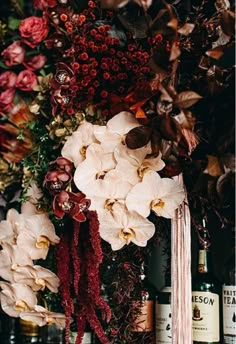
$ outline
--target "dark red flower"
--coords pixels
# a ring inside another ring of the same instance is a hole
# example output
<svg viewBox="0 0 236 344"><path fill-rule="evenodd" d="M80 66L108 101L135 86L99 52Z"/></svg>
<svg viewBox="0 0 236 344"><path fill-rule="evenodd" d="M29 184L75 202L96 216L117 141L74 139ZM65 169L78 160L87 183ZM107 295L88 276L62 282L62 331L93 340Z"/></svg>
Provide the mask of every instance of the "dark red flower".
<svg viewBox="0 0 236 344"><path fill-rule="evenodd" d="M89 207L91 203L90 199L86 199L84 194L82 193L77 193L67 192L63 190L53 198L53 209L55 216L59 218L63 218L66 213L75 220L79 222L85 222L86 220L86 216L84 215L84 211L86 211Z"/></svg>
<svg viewBox="0 0 236 344"><path fill-rule="evenodd" d="M72 69L64 63L62 62L56 64L56 72L54 77L50 84L53 87L51 88L57 89L61 87L62 85L65 86L69 86L71 83L74 73Z"/></svg>
<svg viewBox="0 0 236 344"><path fill-rule="evenodd" d="M54 165L58 167L59 167L60 170L63 170L70 174L72 171L73 167L73 163L69 160L63 157L58 157L57 159L51 162L50 161L50 165Z"/></svg>
<svg viewBox="0 0 236 344"><path fill-rule="evenodd" d="M72 178L70 174L64 170L58 169L59 170L55 170L47 172L47 173L44 180L43 185L44 186L48 189L51 195L55 195L55 194L60 192L64 189L65 189L68 184Z"/></svg>

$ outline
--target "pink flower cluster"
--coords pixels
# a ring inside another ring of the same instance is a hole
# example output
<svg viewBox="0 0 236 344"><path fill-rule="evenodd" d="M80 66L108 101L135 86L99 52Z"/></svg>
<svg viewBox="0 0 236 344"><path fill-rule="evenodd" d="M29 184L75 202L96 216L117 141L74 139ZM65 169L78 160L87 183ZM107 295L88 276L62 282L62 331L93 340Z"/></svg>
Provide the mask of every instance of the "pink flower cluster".
<svg viewBox="0 0 236 344"><path fill-rule="evenodd" d="M16 40L3 50L1 54L6 67L11 68L11 70L4 71L0 75L0 113L4 114L12 109L16 89L25 92L29 92L34 90L38 83L35 71L40 69L46 64L46 57L44 54L35 52L36 53L27 57L27 47L34 48L41 43L48 33L48 27L45 18L36 17L32 16L21 21L19 28L20 36L20 40ZM22 70L15 72L14 68L20 65L22 66Z"/></svg>

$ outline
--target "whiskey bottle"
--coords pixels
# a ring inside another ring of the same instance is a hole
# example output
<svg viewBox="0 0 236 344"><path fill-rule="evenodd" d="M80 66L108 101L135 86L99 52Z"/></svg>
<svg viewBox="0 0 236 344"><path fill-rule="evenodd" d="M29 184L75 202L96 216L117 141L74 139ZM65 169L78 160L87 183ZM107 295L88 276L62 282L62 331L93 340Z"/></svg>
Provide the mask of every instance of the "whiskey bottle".
<svg viewBox="0 0 236 344"><path fill-rule="evenodd" d="M1 316L1 322L2 330L0 339L0 343L3 344L18 344L20 339L19 336L19 319L17 318L11 317L4 313L0 312Z"/></svg>
<svg viewBox="0 0 236 344"><path fill-rule="evenodd" d="M86 325L84 334L82 338L81 344L94 344L95 342L94 335L89 325L87 323ZM74 323L72 323L71 328L69 340L69 344L75 344L76 342L77 335L76 324Z"/></svg>
<svg viewBox="0 0 236 344"><path fill-rule="evenodd" d="M141 339L144 333L150 338L150 343L152 343L155 335L154 322L155 300L157 291L155 287L149 280L147 277L146 268L143 263L141 266L140 274L141 290L140 300L133 301L137 306L138 310L138 314L135 318L130 329L132 333L132 340L136 340L137 343L142 343Z"/></svg>
<svg viewBox="0 0 236 344"><path fill-rule="evenodd" d="M156 344L172 344L171 325L172 325L171 312L171 277L169 273L165 273L165 285L157 294L155 309L155 332Z"/></svg>
<svg viewBox="0 0 236 344"><path fill-rule="evenodd" d="M225 275L224 282L222 290L223 316L223 330L224 344L236 344L236 280L235 257L235 228L233 228L232 234L232 251L230 257L226 263L225 268Z"/></svg>
<svg viewBox="0 0 236 344"><path fill-rule="evenodd" d="M203 233L202 238L200 241L200 248L198 252L198 266L197 273L192 282L192 326L193 344L205 344L220 343L220 310L221 290L221 286L217 279L214 277L211 257L210 244L208 232L205 226L205 221L203 221Z"/></svg>
<svg viewBox="0 0 236 344"><path fill-rule="evenodd" d="M20 327L20 344L37 344L42 343L40 335L40 329L38 325L33 322L20 319L19 321Z"/></svg>
<svg viewBox="0 0 236 344"><path fill-rule="evenodd" d="M46 325L40 328L40 335L42 342L42 344L65 344L65 332L64 328L60 327L55 324L49 324L51 325Z"/></svg>

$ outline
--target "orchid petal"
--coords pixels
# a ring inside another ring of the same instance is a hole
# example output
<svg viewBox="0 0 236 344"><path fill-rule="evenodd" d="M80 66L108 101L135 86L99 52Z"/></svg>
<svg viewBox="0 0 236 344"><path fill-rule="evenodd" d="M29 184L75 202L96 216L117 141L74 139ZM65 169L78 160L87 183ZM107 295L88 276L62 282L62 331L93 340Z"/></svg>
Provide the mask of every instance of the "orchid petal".
<svg viewBox="0 0 236 344"><path fill-rule="evenodd" d="M0 244L4 243L5 242L12 244L15 242L15 234L12 226L10 222L5 220L4 220L0 222Z"/></svg>
<svg viewBox="0 0 236 344"><path fill-rule="evenodd" d="M136 212L132 211L128 211L126 207L122 204L116 203L113 207L112 211L105 211L99 214L100 216L100 234L102 238L110 243L113 250L117 250L121 248L126 244L132 242L139 246L146 246L148 240L153 236L155 232L155 228L154 224Z"/></svg>
<svg viewBox="0 0 236 344"><path fill-rule="evenodd" d="M11 245L7 243L3 244L3 250L0 251L0 262L1 260L0 269L0 275L2 278L11 282L15 282L14 281L13 271L18 268L16 267L27 265L31 265L33 264L32 260L28 254L28 253L19 247L15 245Z"/></svg>
<svg viewBox="0 0 236 344"><path fill-rule="evenodd" d="M78 189L83 192L85 186L95 180L101 178L103 178L105 173L115 167L115 161L112 153L108 153L104 152L104 150L102 146L96 144L92 144L92 145L88 147L86 159L80 164L77 167L74 176L74 181Z"/></svg>
<svg viewBox="0 0 236 344"><path fill-rule="evenodd" d="M111 184L109 180L103 180L99 179L93 182L92 182L85 187L84 192L85 193L87 198L91 199L91 204L90 209L92 210L96 210L98 211L104 209L107 201L112 201L114 202L119 201L123 201L126 197L132 186L129 182L124 181L120 181L112 183Z"/></svg>
<svg viewBox="0 0 236 344"><path fill-rule="evenodd" d="M150 171L145 174L142 181L134 186L127 196L126 200L126 204L129 210L134 210L146 218L149 214L152 209L158 216L168 217L166 218L173 218L174 212L183 201L185 196L183 188L175 181L169 178L161 178L155 171Z"/></svg>
<svg viewBox="0 0 236 344"><path fill-rule="evenodd" d="M12 274L14 274L14 278L16 282L28 285L35 291L42 290L47 286L49 290L53 292L58 292L59 283L59 279L58 278L54 273L47 269L37 265L33 265L35 266L26 266L17 268L17 270Z"/></svg>
<svg viewBox="0 0 236 344"><path fill-rule="evenodd" d="M87 122L83 122L79 127L67 140L63 147L61 152L62 156L66 158L74 163L75 167L85 159L85 151L88 145L89 146L92 142L96 142L96 139L93 132L93 127L94 127L91 123Z"/></svg>
<svg viewBox="0 0 236 344"><path fill-rule="evenodd" d="M141 125L139 123L138 121L132 113L125 111L123 111L121 112L110 119L107 123L107 128L112 131L116 132L122 135L126 134L132 129Z"/></svg>
<svg viewBox="0 0 236 344"><path fill-rule="evenodd" d="M15 283L11 284L4 282L0 282L0 286L2 289L0 293L0 300L1 306L4 312L8 314L9 316L18 317L21 311L23 310L27 310L32 309L37 302L36 294L32 291L30 287L19 283Z"/></svg>
<svg viewBox="0 0 236 344"><path fill-rule="evenodd" d="M43 326L47 324L49 325L53 323L54 323L58 326L64 328L65 326L65 315L60 313L56 313L48 311L47 309L41 306L37 305L35 305L33 310L29 311L25 311L20 313L20 318L27 321L32 321L39 325L39 326Z"/></svg>
<svg viewBox="0 0 236 344"><path fill-rule="evenodd" d="M107 151L112 152L114 151L115 147L121 143L125 144L124 143L125 136L129 131L135 127L140 126L139 122L137 120L133 114L129 112L123 111L116 115L108 121L106 126L94 126L94 134L99 141L100 141L102 146L104 146Z"/></svg>

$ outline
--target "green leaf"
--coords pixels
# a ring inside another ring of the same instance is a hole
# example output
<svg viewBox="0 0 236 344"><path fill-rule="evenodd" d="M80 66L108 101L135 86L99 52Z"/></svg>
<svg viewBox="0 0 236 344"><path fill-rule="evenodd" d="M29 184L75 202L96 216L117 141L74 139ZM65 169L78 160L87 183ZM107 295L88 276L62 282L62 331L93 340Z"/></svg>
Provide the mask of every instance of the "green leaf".
<svg viewBox="0 0 236 344"><path fill-rule="evenodd" d="M8 26L11 30L15 30L18 29L19 25L20 25L21 19L17 19L13 17L10 16L8 20Z"/></svg>
<svg viewBox="0 0 236 344"><path fill-rule="evenodd" d="M5 69L9 69L10 68L6 66L3 61L0 61L0 67Z"/></svg>

